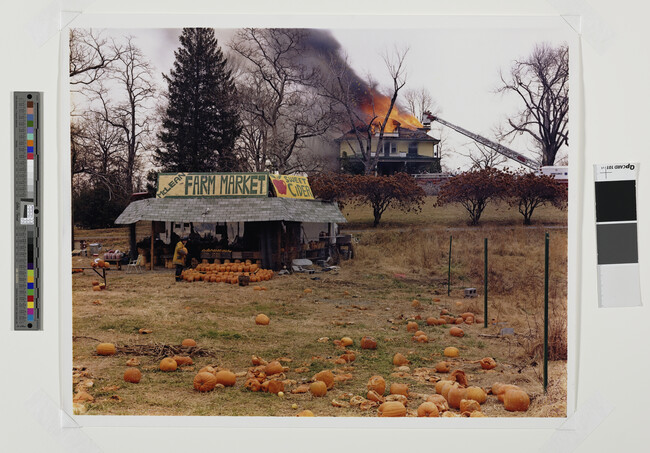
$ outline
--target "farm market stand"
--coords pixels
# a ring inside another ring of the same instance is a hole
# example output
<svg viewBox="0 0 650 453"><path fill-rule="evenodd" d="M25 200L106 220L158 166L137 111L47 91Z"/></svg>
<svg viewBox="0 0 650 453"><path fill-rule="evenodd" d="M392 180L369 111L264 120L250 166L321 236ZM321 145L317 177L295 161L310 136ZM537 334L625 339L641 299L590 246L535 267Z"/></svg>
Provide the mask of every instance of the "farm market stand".
<svg viewBox="0 0 650 453"><path fill-rule="evenodd" d="M293 259L306 258L325 261L337 248L336 235L337 224L347 222L336 204L314 199L306 177L282 176L259 173L244 174L204 173L180 173L175 175L159 173L157 198L149 198L131 202L116 220L116 224L134 224L140 221L151 221L151 234L147 255L150 270L156 265L169 264L170 253L178 237L189 236L189 258L205 263L217 263L223 260L257 260L264 268L277 270L290 266Z"/></svg>

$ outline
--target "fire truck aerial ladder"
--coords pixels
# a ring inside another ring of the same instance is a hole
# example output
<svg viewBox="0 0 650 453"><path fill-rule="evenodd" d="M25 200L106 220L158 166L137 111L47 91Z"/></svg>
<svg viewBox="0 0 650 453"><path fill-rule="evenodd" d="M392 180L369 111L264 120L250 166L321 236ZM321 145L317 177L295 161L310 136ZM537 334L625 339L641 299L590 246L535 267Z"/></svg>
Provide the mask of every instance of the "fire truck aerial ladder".
<svg viewBox="0 0 650 453"><path fill-rule="evenodd" d="M508 158L512 159L525 166L535 171L539 171L540 167L539 163L515 151L479 135L473 133L465 129L444 120L427 112L425 115L429 120L438 122L492 149Z"/></svg>

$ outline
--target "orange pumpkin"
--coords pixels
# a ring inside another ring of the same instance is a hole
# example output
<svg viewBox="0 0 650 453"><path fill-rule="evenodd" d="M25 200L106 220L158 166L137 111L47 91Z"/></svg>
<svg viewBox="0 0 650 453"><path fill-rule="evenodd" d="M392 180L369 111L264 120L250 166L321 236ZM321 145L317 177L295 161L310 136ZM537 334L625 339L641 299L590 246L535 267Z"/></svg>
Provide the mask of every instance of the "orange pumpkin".
<svg viewBox="0 0 650 453"><path fill-rule="evenodd" d="M114 355L116 352L116 348L114 344L110 343L99 343L96 350L98 355Z"/></svg>
<svg viewBox="0 0 650 453"><path fill-rule="evenodd" d="M442 390L443 386L447 383L451 384L454 382L446 379L438 381L435 385L435 390L437 394L442 394Z"/></svg>
<svg viewBox="0 0 650 453"><path fill-rule="evenodd" d="M255 323L258 325L268 325L270 322L270 320L268 316L264 314L258 314L255 319Z"/></svg>
<svg viewBox="0 0 650 453"><path fill-rule="evenodd" d="M385 399L384 397L374 390L369 390L366 397L368 400L377 402L382 403L386 400Z"/></svg>
<svg viewBox="0 0 650 453"><path fill-rule="evenodd" d="M381 395L385 393L386 386L386 382L382 376L376 375L370 378L367 384L368 390L374 391Z"/></svg>
<svg viewBox="0 0 650 453"><path fill-rule="evenodd" d="M327 387L324 381L316 381L311 383L309 389L312 395L317 397L321 397L326 395L327 391Z"/></svg>
<svg viewBox="0 0 650 453"><path fill-rule="evenodd" d="M353 345L353 340L349 337L342 337L340 341L341 346L346 347Z"/></svg>
<svg viewBox="0 0 650 453"><path fill-rule="evenodd" d="M466 399L467 394L467 390L458 386L452 386L448 393L447 400L451 408L459 409L461 400Z"/></svg>
<svg viewBox="0 0 650 453"><path fill-rule="evenodd" d="M175 371L177 368L177 363L174 359L170 358L165 358L163 359L162 359L159 365L160 370L165 372L170 371Z"/></svg>
<svg viewBox="0 0 650 453"><path fill-rule="evenodd" d="M207 366L202 368L199 370L199 373L204 372L208 372L216 376L217 371L211 366Z"/></svg>
<svg viewBox="0 0 650 453"><path fill-rule="evenodd" d="M270 380L267 389L268 392L273 394L277 394L280 392L284 392L284 384L282 381L276 380Z"/></svg>
<svg viewBox="0 0 650 453"><path fill-rule="evenodd" d="M221 384L225 386L234 386L236 382L236 375L232 372L228 370L222 370L217 372L215 377L218 384Z"/></svg>
<svg viewBox="0 0 650 453"><path fill-rule="evenodd" d="M473 400L479 403L479 404L483 404L487 399L487 395L485 391L481 388L472 386L467 388L467 399Z"/></svg>
<svg viewBox="0 0 650 453"><path fill-rule="evenodd" d="M459 351L457 348L453 347L448 347L444 349L443 355L446 357L458 357L459 353Z"/></svg>
<svg viewBox="0 0 650 453"><path fill-rule="evenodd" d="M436 395L431 395L427 397L426 401L435 404L438 409L439 412L441 413L450 409L447 401L443 396L439 394L434 394Z"/></svg>
<svg viewBox="0 0 650 453"><path fill-rule="evenodd" d="M315 375L313 379L316 381L321 381L325 383L327 387L328 390L332 388L334 384L334 376L332 372L328 370L323 370Z"/></svg>
<svg viewBox="0 0 650 453"><path fill-rule="evenodd" d="M315 416L312 411L308 410L304 410L295 415L298 417L313 417Z"/></svg>
<svg viewBox="0 0 650 453"><path fill-rule="evenodd" d="M377 347L377 342L374 338L366 336L364 336L361 340L361 348L364 349L376 349Z"/></svg>
<svg viewBox="0 0 650 453"><path fill-rule="evenodd" d="M493 358L489 357L486 357L480 360L481 369L488 370L494 369L497 365L496 362Z"/></svg>
<svg viewBox="0 0 650 453"><path fill-rule="evenodd" d="M389 391L391 395L402 395L408 397L408 384L394 383L392 383Z"/></svg>
<svg viewBox="0 0 650 453"><path fill-rule="evenodd" d="M505 392L503 403L504 401L504 408L509 411L527 411L529 407L530 403L530 399L526 392L518 389L508 389Z"/></svg>
<svg viewBox="0 0 650 453"><path fill-rule="evenodd" d="M408 359L402 354L397 352L394 356L392 361L395 366L401 366L406 365L410 363Z"/></svg>
<svg viewBox="0 0 650 453"><path fill-rule="evenodd" d="M273 361L266 365L264 371L268 376L280 373L282 373L284 370L282 366L279 361Z"/></svg>
<svg viewBox="0 0 650 453"><path fill-rule="evenodd" d="M428 317L426 320L427 325L437 325L437 318L433 317Z"/></svg>
<svg viewBox="0 0 650 453"><path fill-rule="evenodd" d="M209 372L199 372L195 377L193 383L194 389L200 392L207 392L213 390L217 384L217 380L215 375Z"/></svg>
<svg viewBox="0 0 650 453"><path fill-rule="evenodd" d="M459 337L463 337L464 335L464 333L462 329L458 327L452 327L449 332L451 336Z"/></svg>
<svg viewBox="0 0 650 453"><path fill-rule="evenodd" d="M128 368L125 372L123 377L126 382L135 383L139 383L141 379L142 375L139 369L135 368Z"/></svg>
<svg viewBox="0 0 650 453"><path fill-rule="evenodd" d="M261 385L259 381L257 379L253 378L248 378L250 379L247 379L244 385L246 389L255 392L259 391L261 389Z"/></svg>
<svg viewBox="0 0 650 453"><path fill-rule="evenodd" d="M191 357L187 356L174 356L173 358L176 362L178 366L186 366L193 365L193 361Z"/></svg>
<svg viewBox="0 0 650 453"><path fill-rule="evenodd" d="M417 322L408 322L407 325L407 331L409 332L413 332L417 331L419 326L418 326Z"/></svg>
<svg viewBox="0 0 650 453"><path fill-rule="evenodd" d="M439 417L439 412L438 408L434 403L430 402L424 402L418 407L417 412L418 417Z"/></svg>
<svg viewBox="0 0 650 453"><path fill-rule="evenodd" d="M197 346L197 344L195 340L191 339L186 339L182 341L181 345L185 347L193 347Z"/></svg>
<svg viewBox="0 0 650 453"><path fill-rule="evenodd" d="M391 401L389 402L385 402L380 405L378 409L378 415L381 417L401 417L406 416L406 407L401 402L395 401Z"/></svg>
<svg viewBox="0 0 650 453"><path fill-rule="evenodd" d="M442 373L448 373L450 370L450 365L449 363L445 361L440 361L442 362L437 363L435 367L437 372Z"/></svg>

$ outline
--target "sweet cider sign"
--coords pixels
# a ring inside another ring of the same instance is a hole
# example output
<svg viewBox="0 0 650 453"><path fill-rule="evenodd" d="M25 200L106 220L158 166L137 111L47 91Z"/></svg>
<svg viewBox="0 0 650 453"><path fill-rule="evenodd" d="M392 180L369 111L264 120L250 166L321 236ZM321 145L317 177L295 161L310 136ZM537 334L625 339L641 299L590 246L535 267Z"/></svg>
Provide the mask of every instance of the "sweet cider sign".
<svg viewBox="0 0 650 453"><path fill-rule="evenodd" d="M304 199L314 199L314 196L310 187L307 177L292 175L271 175L269 177L275 193L277 197L285 198Z"/></svg>

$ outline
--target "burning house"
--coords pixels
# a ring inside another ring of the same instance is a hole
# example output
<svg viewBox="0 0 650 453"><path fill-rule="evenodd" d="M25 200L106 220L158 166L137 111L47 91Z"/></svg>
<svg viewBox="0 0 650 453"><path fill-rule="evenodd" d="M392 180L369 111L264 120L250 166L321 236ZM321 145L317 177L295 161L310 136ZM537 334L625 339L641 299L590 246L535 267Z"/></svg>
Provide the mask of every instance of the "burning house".
<svg viewBox="0 0 650 453"><path fill-rule="evenodd" d="M379 151L380 156L376 157L377 145L380 139L379 128L373 123L369 131L367 126L351 130L335 140L338 148L340 165L342 169L353 172L357 169L362 167L363 154L361 150L362 145L370 154L371 158L377 157L377 174L382 175L388 175L398 172L405 172L411 174L434 173L441 173L441 168L439 144L440 140L429 135L431 122L427 118L422 123L412 116L401 112L394 108L384 130Z"/></svg>

